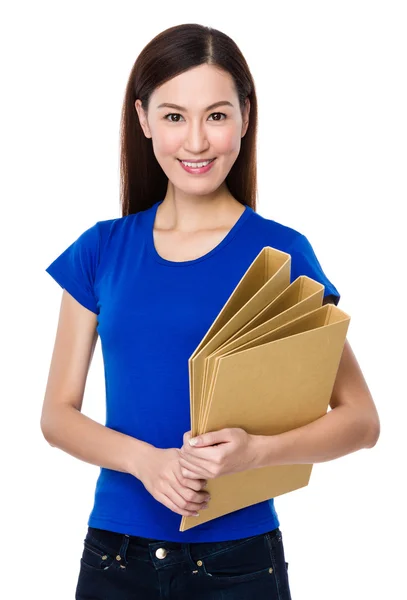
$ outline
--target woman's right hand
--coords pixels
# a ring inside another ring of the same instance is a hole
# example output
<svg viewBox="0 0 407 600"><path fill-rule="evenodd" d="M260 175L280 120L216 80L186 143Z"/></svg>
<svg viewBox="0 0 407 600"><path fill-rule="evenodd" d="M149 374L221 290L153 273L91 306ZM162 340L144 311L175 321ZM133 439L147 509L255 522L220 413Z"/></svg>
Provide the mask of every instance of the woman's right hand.
<svg viewBox="0 0 407 600"><path fill-rule="evenodd" d="M182 475L179 460L180 449L174 448L162 449L151 446L146 457L139 466L137 475L151 495L157 500L174 512L184 516L192 516L204 507L204 502L209 497L209 493L203 489L207 482L202 479L192 479L186 478Z"/></svg>

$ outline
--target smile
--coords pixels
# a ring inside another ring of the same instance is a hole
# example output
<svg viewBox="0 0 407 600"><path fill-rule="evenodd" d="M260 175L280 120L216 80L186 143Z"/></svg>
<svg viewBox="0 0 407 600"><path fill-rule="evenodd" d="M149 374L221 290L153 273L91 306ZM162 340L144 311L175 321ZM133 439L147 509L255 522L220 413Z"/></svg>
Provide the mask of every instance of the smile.
<svg viewBox="0 0 407 600"><path fill-rule="evenodd" d="M187 161L183 161L179 160L180 163L184 170L189 173L196 174L200 174L208 172L212 168L214 161L215 163L216 158L209 161L204 161L196 163L192 163Z"/></svg>

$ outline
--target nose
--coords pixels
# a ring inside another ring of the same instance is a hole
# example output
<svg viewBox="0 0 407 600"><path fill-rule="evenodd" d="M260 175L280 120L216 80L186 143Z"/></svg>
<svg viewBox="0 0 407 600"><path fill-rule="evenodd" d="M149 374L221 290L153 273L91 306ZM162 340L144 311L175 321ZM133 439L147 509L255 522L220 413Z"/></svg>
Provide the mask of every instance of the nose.
<svg viewBox="0 0 407 600"><path fill-rule="evenodd" d="M209 146L207 136L207 132L205 127L203 123L199 120L191 120L188 124L187 129L184 145L185 152L189 153L189 155L194 154L201 155L206 153Z"/></svg>

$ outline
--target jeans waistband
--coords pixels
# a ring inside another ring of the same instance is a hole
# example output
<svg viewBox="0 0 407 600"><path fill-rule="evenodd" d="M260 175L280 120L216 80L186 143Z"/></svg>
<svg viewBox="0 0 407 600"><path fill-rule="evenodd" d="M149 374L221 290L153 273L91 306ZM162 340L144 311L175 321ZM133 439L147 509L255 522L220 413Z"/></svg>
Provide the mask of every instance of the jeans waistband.
<svg viewBox="0 0 407 600"><path fill-rule="evenodd" d="M178 542L132 535L125 534L104 529L94 528L89 526L88 529L90 533L95 532L100 532L104 538L111 546L115 547L122 542L124 536L128 537L128 547L140 547L149 548L150 544L165 543L168 548L181 549L188 544L185 542ZM226 540L202 542L190 543L203 549L206 546L213 546L217 544L233 543L239 541L245 541L257 537L265 535L267 532L270 537L274 537L279 531L278 526L276 529L252 536L230 540Z"/></svg>

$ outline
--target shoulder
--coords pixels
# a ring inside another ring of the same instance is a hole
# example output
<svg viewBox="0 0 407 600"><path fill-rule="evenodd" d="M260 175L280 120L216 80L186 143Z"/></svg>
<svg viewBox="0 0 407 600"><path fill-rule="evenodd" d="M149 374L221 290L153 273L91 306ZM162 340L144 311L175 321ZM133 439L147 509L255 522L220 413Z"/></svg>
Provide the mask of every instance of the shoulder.
<svg viewBox="0 0 407 600"><path fill-rule="evenodd" d="M265 237L269 245L286 252L292 249L295 249L302 244L305 237L303 233L292 227L284 223L263 216L256 212L254 212L253 222L258 233Z"/></svg>
<svg viewBox="0 0 407 600"><path fill-rule="evenodd" d="M106 248L114 246L122 242L127 243L129 236L137 236L137 233L141 231L143 220L143 211L134 213L121 217L107 219L98 221L91 227L95 232L95 238L97 235L100 251L102 254Z"/></svg>
<svg viewBox="0 0 407 600"><path fill-rule="evenodd" d="M127 228L133 224L137 224L139 220L139 215L142 213L135 213L126 216L101 220L97 221L93 226L98 233L100 237L101 242L107 241L108 238L116 236L121 234L125 232Z"/></svg>
<svg viewBox="0 0 407 600"><path fill-rule="evenodd" d="M252 219L255 223L255 232L260 236L262 244L270 246L287 253L291 256L290 274L292 282L301 275L305 275L321 283L325 286L325 293L326 301L333 301L333 303L338 304L340 297L338 290L333 284L327 276L317 255L319 247L316 254L314 247L306 236L306 235L294 228L282 223L261 216L256 212L256 219Z"/></svg>

